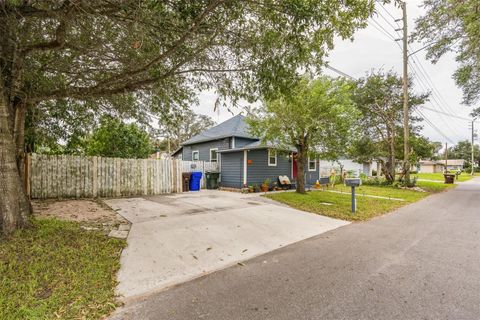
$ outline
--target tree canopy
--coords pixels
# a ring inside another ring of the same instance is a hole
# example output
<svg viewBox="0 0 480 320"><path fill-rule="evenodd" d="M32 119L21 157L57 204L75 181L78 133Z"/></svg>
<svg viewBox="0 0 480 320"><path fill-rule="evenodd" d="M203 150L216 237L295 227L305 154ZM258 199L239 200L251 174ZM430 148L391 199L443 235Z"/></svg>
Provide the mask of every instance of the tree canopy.
<svg viewBox="0 0 480 320"><path fill-rule="evenodd" d="M428 46L427 57L436 62L448 52L455 54L459 66L453 76L458 86L462 88L464 96L463 97L464 103L470 105L480 100L480 4L478 0L464 0L460 1L444 0L424 0L423 6L426 10L425 15L417 20L414 38L421 40Z"/></svg>
<svg viewBox="0 0 480 320"><path fill-rule="evenodd" d="M272 145L281 150L288 150L295 146L297 152L298 172L303 173L308 156L319 156L323 159L334 160L345 153L351 138L353 125L358 114L351 98L353 84L343 79L333 79L326 76L316 79L303 78L291 91L290 95L281 95L274 99L268 100L250 116L249 123L254 134L260 137L264 143ZM297 192L304 193L304 174L299 174L297 178Z"/></svg>
<svg viewBox="0 0 480 320"><path fill-rule="evenodd" d="M458 143L452 147L448 147L448 159L465 159L465 168L467 171L471 170L472 163L471 159L472 155L472 146L469 140L458 141ZM480 165L480 148L478 145L474 145L474 164L478 166Z"/></svg>
<svg viewBox="0 0 480 320"><path fill-rule="evenodd" d="M359 161L375 160L381 162L383 173L388 181L395 181L396 159L403 155L403 148L398 148L403 141L402 134L398 134L403 130L403 82L401 77L391 71L385 72L381 71L373 71L357 81L353 98L362 115L359 120L360 136L351 150L351 155ZM429 94L415 94L409 91L410 121L410 129L411 135L410 142L414 146L419 144L418 133L419 128L414 124L420 120L413 116L413 110L427 101ZM409 86L414 85L410 79Z"/></svg>
<svg viewBox="0 0 480 320"><path fill-rule="evenodd" d="M129 158L147 158L153 151L153 147L148 133L135 123L127 124L117 119L106 117L101 120L101 125L93 131L93 133L85 140L85 147L87 155L94 156Z"/></svg>
<svg viewBox="0 0 480 320"><path fill-rule="evenodd" d="M211 117L205 115L197 114L189 108L181 108L179 109L169 110L169 112L160 113L158 122L159 126L158 134L165 139L170 141L170 152L180 147L181 143L206 130L215 125L215 123Z"/></svg>

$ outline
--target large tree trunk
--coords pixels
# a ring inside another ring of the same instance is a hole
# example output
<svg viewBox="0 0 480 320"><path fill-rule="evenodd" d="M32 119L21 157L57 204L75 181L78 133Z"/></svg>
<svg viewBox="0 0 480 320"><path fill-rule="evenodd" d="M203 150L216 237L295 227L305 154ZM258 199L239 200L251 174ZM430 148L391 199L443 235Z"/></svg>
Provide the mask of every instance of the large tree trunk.
<svg viewBox="0 0 480 320"><path fill-rule="evenodd" d="M11 124L11 120L15 120L15 116L9 115L9 107L6 101L5 96L0 83L0 225L1 229L4 234L9 234L17 229L28 225L29 217L31 210L29 201L25 194L22 181L16 159L17 149L13 129Z"/></svg>
<svg viewBox="0 0 480 320"><path fill-rule="evenodd" d="M297 179L296 192L299 193L304 194L305 192L305 171L307 156L307 151L305 145L297 145L297 152L298 150L297 157Z"/></svg>

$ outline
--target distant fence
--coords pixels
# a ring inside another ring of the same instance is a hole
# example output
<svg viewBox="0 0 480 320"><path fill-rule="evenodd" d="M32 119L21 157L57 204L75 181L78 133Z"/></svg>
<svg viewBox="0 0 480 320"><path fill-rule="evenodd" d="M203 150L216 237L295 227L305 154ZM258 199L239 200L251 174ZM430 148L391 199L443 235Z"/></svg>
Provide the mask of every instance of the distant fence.
<svg viewBox="0 0 480 320"><path fill-rule="evenodd" d="M161 194L182 192L182 172L201 171L218 171L218 163L197 161L195 162L172 159L130 159L95 157L87 157L63 155L54 156L33 154L27 156L26 185L27 191L32 198L44 199L49 198L79 198L102 197L114 197ZM200 183L205 187L205 179Z"/></svg>

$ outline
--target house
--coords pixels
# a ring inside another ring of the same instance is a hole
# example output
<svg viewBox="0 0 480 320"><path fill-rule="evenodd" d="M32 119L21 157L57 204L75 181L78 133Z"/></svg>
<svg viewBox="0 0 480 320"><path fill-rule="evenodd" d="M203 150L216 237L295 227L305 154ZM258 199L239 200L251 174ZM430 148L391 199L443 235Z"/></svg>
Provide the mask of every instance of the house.
<svg viewBox="0 0 480 320"><path fill-rule="evenodd" d="M295 180L298 174L295 149L285 150L279 150L270 145L262 144L259 138L252 135L243 115L238 115L195 136L181 144L181 148L174 152L173 156L179 159L191 161L215 161L219 163L221 174L221 183L222 187L241 188L246 185L260 185L267 178L276 183L280 175L286 175L291 179ZM314 184L320 177L319 163L318 159L308 159L307 165L304 172L307 184Z"/></svg>
<svg viewBox="0 0 480 320"><path fill-rule="evenodd" d="M421 173L440 173L444 172L445 168L445 166L443 162L434 160L420 160L418 166L418 172Z"/></svg>
<svg viewBox="0 0 480 320"><path fill-rule="evenodd" d="M320 161L320 172L321 176L329 176L332 169L335 169L338 175L341 171L352 172L356 176L363 174L367 176L372 176L374 170L378 176L380 172L380 163L375 161L356 162L356 161L349 159L342 158L336 161Z"/></svg>
<svg viewBox="0 0 480 320"><path fill-rule="evenodd" d="M464 169L465 161L464 159L448 159L447 162L447 170L450 171L461 171Z"/></svg>
<svg viewBox="0 0 480 320"><path fill-rule="evenodd" d="M440 173L445 171L445 160L438 161L432 160L421 160L419 162L418 171L421 173ZM465 159L448 159L446 169L448 171L461 171L464 169Z"/></svg>

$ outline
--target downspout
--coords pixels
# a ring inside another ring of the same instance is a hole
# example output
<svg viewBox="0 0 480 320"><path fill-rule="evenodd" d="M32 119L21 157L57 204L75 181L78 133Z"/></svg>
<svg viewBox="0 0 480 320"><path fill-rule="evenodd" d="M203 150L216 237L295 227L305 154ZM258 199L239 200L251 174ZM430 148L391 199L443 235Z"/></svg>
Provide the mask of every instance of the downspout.
<svg viewBox="0 0 480 320"><path fill-rule="evenodd" d="M244 150L243 163L243 185L247 185L247 150Z"/></svg>

